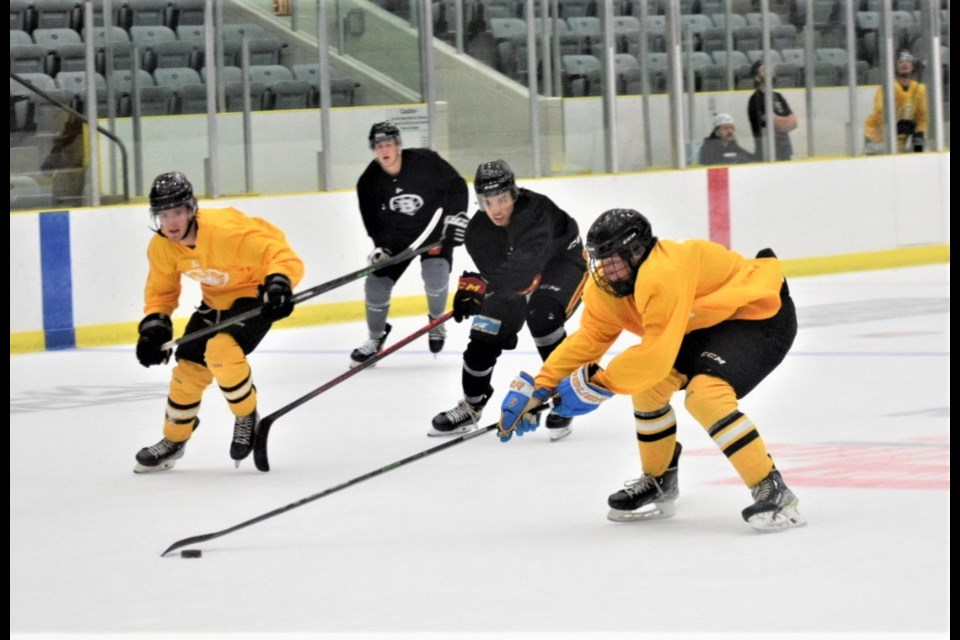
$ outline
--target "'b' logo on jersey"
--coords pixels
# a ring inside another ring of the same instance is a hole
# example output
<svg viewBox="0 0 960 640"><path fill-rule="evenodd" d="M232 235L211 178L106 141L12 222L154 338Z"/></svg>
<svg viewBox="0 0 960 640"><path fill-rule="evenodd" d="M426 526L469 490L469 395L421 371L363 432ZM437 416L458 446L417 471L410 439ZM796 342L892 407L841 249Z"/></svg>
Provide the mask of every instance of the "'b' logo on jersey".
<svg viewBox="0 0 960 640"><path fill-rule="evenodd" d="M417 213L423 205L423 200L419 195L413 194L402 194L394 197L390 199L390 209L396 212L411 216Z"/></svg>

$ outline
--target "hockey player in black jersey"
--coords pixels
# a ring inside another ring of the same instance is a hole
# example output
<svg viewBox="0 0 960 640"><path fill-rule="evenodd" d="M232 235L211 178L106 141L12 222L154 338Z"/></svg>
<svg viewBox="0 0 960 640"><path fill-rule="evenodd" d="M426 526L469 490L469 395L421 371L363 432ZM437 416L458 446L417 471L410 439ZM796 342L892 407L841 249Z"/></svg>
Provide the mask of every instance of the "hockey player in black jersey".
<svg viewBox="0 0 960 640"><path fill-rule="evenodd" d="M436 152L426 148L403 149L399 128L390 121L373 124L369 134L369 145L375 156L357 182L359 206L366 231L375 246L368 259L371 265L404 251L424 232L439 207L443 209L443 220L423 243L428 244L444 239L443 246L421 255L421 271L431 320L445 313L452 262L453 247L463 243L463 231L467 224L468 189L462 176ZM362 364L381 349L391 328L387 321L393 287L410 264L411 259L375 272L365 279L366 319L370 338L351 353L351 366ZM445 328L441 325L429 332L429 346L432 353L441 352L445 341Z"/></svg>
<svg viewBox="0 0 960 640"><path fill-rule="evenodd" d="M462 433L476 428L483 409L493 392L491 381L495 365L502 351L516 348L519 333L525 322L544 361L566 336L564 324L577 307L587 275L584 250L576 221L547 197L516 185L514 173L503 159L480 164L473 184L481 211L473 215L467 227L465 245L479 273L466 272L460 277L453 305L454 317L457 322L473 317L468 345L463 356L462 380L463 398L455 407L436 416L429 435L438 436ZM569 434L570 419L551 414L546 421L553 441Z"/></svg>

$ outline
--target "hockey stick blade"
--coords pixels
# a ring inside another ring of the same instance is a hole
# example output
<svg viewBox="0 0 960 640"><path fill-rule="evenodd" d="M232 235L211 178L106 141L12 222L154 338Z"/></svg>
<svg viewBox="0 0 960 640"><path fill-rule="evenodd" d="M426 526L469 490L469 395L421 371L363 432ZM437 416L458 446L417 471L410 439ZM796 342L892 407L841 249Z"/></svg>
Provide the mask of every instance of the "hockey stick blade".
<svg viewBox="0 0 960 640"><path fill-rule="evenodd" d="M256 429L254 439L254 462L257 469L267 473L270 469L267 451L268 437L273 423L279 418L363 370L372 366L384 358L452 318L454 313L450 311L438 317L409 335L401 339L392 345L383 349L372 357L272 413L262 419Z"/></svg>
<svg viewBox="0 0 960 640"><path fill-rule="evenodd" d="M384 466L289 504L227 528L216 532L188 537L173 543L162 553L161 557L183 547L215 539L264 521L290 511L359 483L429 456L477 437L483 434L497 429L498 423L493 423L407 457L398 461L392 462ZM535 413L541 411L547 407L543 405L532 410Z"/></svg>

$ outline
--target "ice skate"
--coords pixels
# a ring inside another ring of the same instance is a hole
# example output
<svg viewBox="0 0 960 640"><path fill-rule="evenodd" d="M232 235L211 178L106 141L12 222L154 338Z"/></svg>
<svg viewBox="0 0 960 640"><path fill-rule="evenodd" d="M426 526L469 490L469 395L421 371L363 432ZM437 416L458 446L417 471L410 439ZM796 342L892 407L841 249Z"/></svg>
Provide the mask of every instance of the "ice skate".
<svg viewBox="0 0 960 640"><path fill-rule="evenodd" d="M184 454L187 441L173 442L164 437L157 444L141 449L136 455L137 464L134 469L134 473L148 473L167 470L173 468L177 462ZM200 419L196 418L191 431L196 431L199 425Z"/></svg>
<svg viewBox="0 0 960 640"><path fill-rule="evenodd" d="M239 416L235 418L233 438L230 449L230 456L235 462L235 466L239 467L241 461L247 457L252 452L256 427L259 422L259 414L255 409L252 413L246 416Z"/></svg>
<svg viewBox="0 0 960 640"><path fill-rule="evenodd" d="M766 532L774 532L805 525L806 521L798 511L798 500L791 490L786 486L778 470L773 468L770 474L751 489L755 502L742 511L742 518L755 529Z"/></svg>
<svg viewBox="0 0 960 640"><path fill-rule="evenodd" d="M678 461L682 449L681 444L677 441L673 457L667 470L661 476L651 476L644 474L638 479L625 483L625 488L613 494L608 498L609 511L607 519L618 522L629 522L673 517L676 511L674 503L679 496L678 481Z"/></svg>
<svg viewBox="0 0 960 640"><path fill-rule="evenodd" d="M464 398L452 409L441 413L434 417L431 431L427 434L431 436L449 436L469 432L479 427L478 423L486 403L494 391L490 389L487 393L475 398Z"/></svg>
<svg viewBox="0 0 960 640"><path fill-rule="evenodd" d="M560 405L559 397L553 400L553 410L546 416L545 425L551 442L555 442L570 435L572 431L571 428L572 418L559 416L554 411Z"/></svg>
<svg viewBox="0 0 960 640"><path fill-rule="evenodd" d="M432 354L438 354L444 348L446 335L446 330L445 325L441 324L429 330L428 337L429 349ZM435 318L428 316L429 320L432 322Z"/></svg>
<svg viewBox="0 0 960 640"><path fill-rule="evenodd" d="M354 368L361 365L379 352L383 347L384 343L392 328L387 322L383 335L375 339L369 339L360 346L351 352L351 359L350 368Z"/></svg>
<svg viewBox="0 0 960 640"><path fill-rule="evenodd" d="M174 467L177 460L184 456L186 441L174 442L164 437L157 444L141 449L136 455L137 464L134 469L134 473L148 473L168 470Z"/></svg>

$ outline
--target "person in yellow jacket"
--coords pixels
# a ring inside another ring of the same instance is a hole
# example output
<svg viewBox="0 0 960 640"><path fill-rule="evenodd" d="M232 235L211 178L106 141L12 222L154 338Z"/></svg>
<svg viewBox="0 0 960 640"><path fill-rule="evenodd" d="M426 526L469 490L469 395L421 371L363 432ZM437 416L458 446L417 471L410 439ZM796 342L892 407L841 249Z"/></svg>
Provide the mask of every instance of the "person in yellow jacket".
<svg viewBox="0 0 960 640"><path fill-rule="evenodd" d="M144 317L138 328L137 358L144 367L166 363L172 351L163 347L173 338L171 315L178 306L182 275L201 283L202 303L188 321L186 335L260 306L260 314L241 323L234 324L213 335L201 337L178 345L167 401L162 440L137 452L135 473L169 470L184 453L186 443L199 423L198 413L203 392L215 379L236 419L230 453L237 465L250 454L259 417L257 410L257 392L246 356L256 348L275 321L289 316L293 309L292 288L300 282L304 269L301 259L290 246L281 230L263 219L250 217L233 208L198 209L192 185L182 172L168 172L155 178L150 193L150 210L156 233L148 246L149 272L145 288Z"/></svg>
<svg viewBox="0 0 960 640"><path fill-rule="evenodd" d="M917 62L909 50L901 50L896 59L896 77L893 86L896 118L897 138L897 148L900 153L909 150L916 152L923 152L925 134L927 127L927 102L925 86L914 78ZM865 137L869 148L876 148L883 142L886 124L884 116L884 92L881 86L877 91L874 102L874 110L865 122Z"/></svg>
<svg viewBox="0 0 960 640"><path fill-rule="evenodd" d="M755 497L741 515L755 530L774 531L804 525L796 497L786 486L752 420L739 409L738 402L783 361L797 334L796 312L777 258L768 248L752 260L705 239L680 242L657 240L646 217L631 209L614 209L604 212L590 227L586 241L591 279L584 290L581 326L554 350L535 377L521 371L502 404L498 432L502 442L537 428L540 417L530 411L551 396L558 396L561 404L553 411L573 417L590 412L615 394L632 395L636 432L643 475L609 497L609 520L625 522L673 516L678 495L678 462L681 451L671 397L677 390L686 389L685 406L726 456ZM604 371L597 363L625 330L643 339L612 358Z"/></svg>

